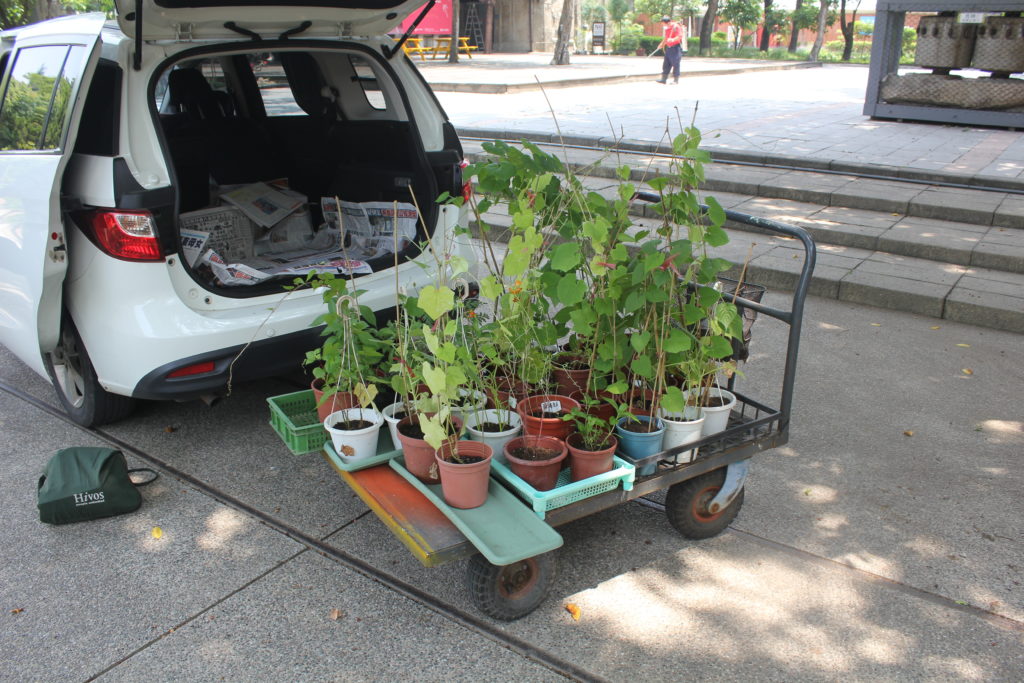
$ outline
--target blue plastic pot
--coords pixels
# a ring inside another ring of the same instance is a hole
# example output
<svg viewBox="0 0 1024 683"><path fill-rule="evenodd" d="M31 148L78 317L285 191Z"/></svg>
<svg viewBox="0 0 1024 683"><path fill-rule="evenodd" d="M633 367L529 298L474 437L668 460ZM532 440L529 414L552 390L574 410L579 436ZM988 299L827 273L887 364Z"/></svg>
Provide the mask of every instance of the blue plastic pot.
<svg viewBox="0 0 1024 683"><path fill-rule="evenodd" d="M663 438L665 431L664 423L658 418L655 423L656 429L649 432L645 431L637 432L623 429L623 425L635 419L648 425L654 418L649 416L622 417L615 426L616 435L619 440L619 448L620 452L635 462L648 458L662 451ZM646 476L654 473L657 467L657 459L653 459L638 466L637 475Z"/></svg>

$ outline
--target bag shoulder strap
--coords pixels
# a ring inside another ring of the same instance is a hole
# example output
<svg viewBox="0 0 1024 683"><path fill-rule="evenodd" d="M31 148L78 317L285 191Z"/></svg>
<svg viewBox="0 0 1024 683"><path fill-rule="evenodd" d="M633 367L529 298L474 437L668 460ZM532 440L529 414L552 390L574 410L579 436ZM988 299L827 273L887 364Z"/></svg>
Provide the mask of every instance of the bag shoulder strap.
<svg viewBox="0 0 1024 683"><path fill-rule="evenodd" d="M150 478L141 482L137 482L133 480L130 482L136 487L140 487L148 485L152 483L158 479L160 475L158 472L153 469L146 467L136 468L128 469L127 471L129 475L139 472L146 472L152 475Z"/></svg>

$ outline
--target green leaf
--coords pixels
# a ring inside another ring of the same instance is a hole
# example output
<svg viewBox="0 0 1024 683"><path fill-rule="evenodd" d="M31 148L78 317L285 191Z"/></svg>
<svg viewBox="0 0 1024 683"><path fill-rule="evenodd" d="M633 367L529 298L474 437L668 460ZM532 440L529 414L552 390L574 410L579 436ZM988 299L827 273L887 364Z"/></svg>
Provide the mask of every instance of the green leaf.
<svg viewBox="0 0 1024 683"><path fill-rule="evenodd" d="M702 337L702 343L705 343L707 347L707 353L711 358L718 359L726 358L731 355L733 351L732 346L729 340L722 336L715 335Z"/></svg>
<svg viewBox="0 0 1024 683"><path fill-rule="evenodd" d="M610 227L610 223L604 218L598 217L597 219L583 222L582 227L583 234L591 240L595 245L595 249L602 249L604 244L608 238Z"/></svg>
<svg viewBox="0 0 1024 683"><path fill-rule="evenodd" d="M605 390L608 393L614 395L619 395L624 393L628 390L629 386L627 382L623 380L620 380L608 386Z"/></svg>
<svg viewBox="0 0 1024 683"><path fill-rule="evenodd" d="M663 410L669 413L682 413L685 408L685 398L681 389L676 386L667 386L661 401L661 406Z"/></svg>
<svg viewBox="0 0 1024 683"><path fill-rule="evenodd" d="M621 181L625 181L629 179L631 172L630 166L624 164L616 169L616 174Z"/></svg>
<svg viewBox="0 0 1024 683"><path fill-rule="evenodd" d="M429 316L433 319L437 319L454 308L454 292L450 289L428 285L420 290L419 296L417 302L420 308Z"/></svg>
<svg viewBox="0 0 1024 683"><path fill-rule="evenodd" d="M513 226L522 230L532 226L534 221L534 214L532 210L525 209L517 212L513 216Z"/></svg>
<svg viewBox="0 0 1024 683"><path fill-rule="evenodd" d="M501 284L494 275L488 275L480 280L480 291L482 296L487 299L493 300L502 294L503 288Z"/></svg>
<svg viewBox="0 0 1024 683"><path fill-rule="evenodd" d="M446 439L447 435L442 422L442 416L439 414L428 416L421 412L419 415L420 426L423 433L424 440L435 450L439 450Z"/></svg>
<svg viewBox="0 0 1024 683"><path fill-rule="evenodd" d="M647 331L633 333L629 338L632 348L638 353L642 353L647 346L652 336L651 332Z"/></svg>
<svg viewBox="0 0 1024 683"><path fill-rule="evenodd" d="M622 310L627 313L631 313L641 308L646 302L646 296L644 290L633 290L627 297Z"/></svg>
<svg viewBox="0 0 1024 683"><path fill-rule="evenodd" d="M567 306L572 306L582 301L588 291L588 287L586 282L577 278L575 274L569 274L560 279L557 289L558 298L561 303Z"/></svg>
<svg viewBox="0 0 1024 683"><path fill-rule="evenodd" d="M714 197L709 196L704 199L708 207L708 216L714 226L722 226L726 218L725 211L719 203Z"/></svg>
<svg viewBox="0 0 1024 683"><path fill-rule="evenodd" d="M679 329L672 329L669 333L664 344L664 348L667 353L677 353L685 351L691 348L692 344L692 339L689 334Z"/></svg>
<svg viewBox="0 0 1024 683"><path fill-rule="evenodd" d="M432 395L444 395L446 387L446 374L444 369L435 367L428 362L424 361L422 367L422 376L424 381Z"/></svg>
<svg viewBox="0 0 1024 683"><path fill-rule="evenodd" d="M653 303L661 303L667 301L669 297L668 293L661 289L652 288L652 289L647 290L645 295L648 302Z"/></svg>
<svg viewBox="0 0 1024 683"><path fill-rule="evenodd" d="M717 247L725 245L729 242L729 238L727 232L722 228L716 225L712 225L707 227L705 238L708 245L712 247Z"/></svg>
<svg viewBox="0 0 1024 683"><path fill-rule="evenodd" d="M639 356L631 362L630 367L634 374L645 379L653 379L654 371L652 362L650 358L646 356Z"/></svg>
<svg viewBox="0 0 1024 683"><path fill-rule="evenodd" d="M575 242L568 242L559 245L552 250L550 258L551 267L564 273L574 271L578 266L581 260L579 244Z"/></svg>

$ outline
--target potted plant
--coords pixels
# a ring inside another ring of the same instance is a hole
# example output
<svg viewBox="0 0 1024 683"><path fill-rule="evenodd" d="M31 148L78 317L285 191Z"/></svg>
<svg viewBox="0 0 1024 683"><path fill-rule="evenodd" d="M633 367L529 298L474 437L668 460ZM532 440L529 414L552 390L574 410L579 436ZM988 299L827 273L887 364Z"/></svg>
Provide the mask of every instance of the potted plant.
<svg viewBox="0 0 1024 683"><path fill-rule="evenodd" d="M314 394L320 393L318 400L318 413L323 421L334 412L354 407L369 408L378 394L378 365L384 356L383 351L386 342L380 338L372 310L358 303L359 291L350 293L348 281L328 272L315 271L295 280L295 286L308 286L322 290L323 299L329 309L313 321L313 325L323 325L321 345L307 353L304 363L312 366Z"/></svg>
<svg viewBox="0 0 1024 683"><path fill-rule="evenodd" d="M485 503L488 494L490 465L493 453L489 445L481 442L461 440L443 443L435 456L439 470L443 495L447 504L453 507L464 509L479 507Z"/></svg>
<svg viewBox="0 0 1024 683"><path fill-rule="evenodd" d="M518 476L537 491L547 491L555 488L563 463L569 453L565 442L554 437L537 435L525 435L511 439L504 447L503 454L512 472Z"/></svg>
<svg viewBox="0 0 1024 683"><path fill-rule="evenodd" d="M566 441L570 456L571 481L579 481L609 471L614 467L614 455L620 443L613 433L615 419L606 419L582 409L575 409L565 419L574 423L575 431Z"/></svg>

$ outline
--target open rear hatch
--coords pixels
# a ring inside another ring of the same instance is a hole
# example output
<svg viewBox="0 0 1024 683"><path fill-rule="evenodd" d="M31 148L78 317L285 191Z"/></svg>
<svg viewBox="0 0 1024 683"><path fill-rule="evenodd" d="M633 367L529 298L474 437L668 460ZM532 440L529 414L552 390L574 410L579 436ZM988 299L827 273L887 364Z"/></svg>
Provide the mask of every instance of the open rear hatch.
<svg viewBox="0 0 1024 683"><path fill-rule="evenodd" d="M136 27L142 25L141 39L149 41L175 39L186 36L194 40L228 38L239 35L239 29L250 32L263 39L270 40L301 30L301 37L373 36L388 33L421 4L424 0L300 0L293 2L277 0L115 0L118 22L122 31L131 38L138 35Z"/></svg>

